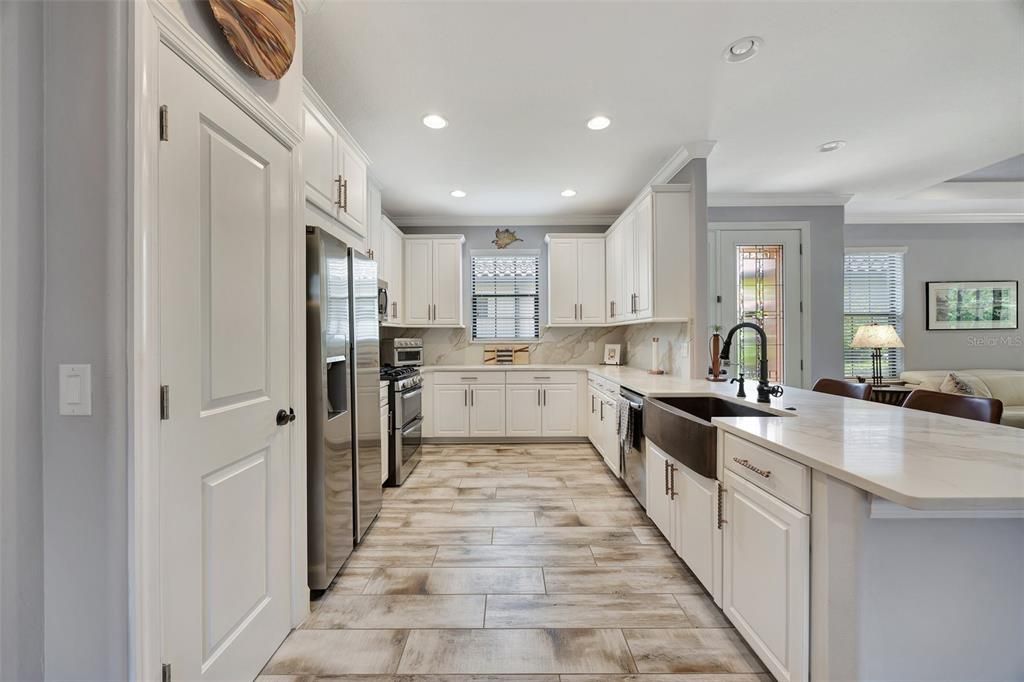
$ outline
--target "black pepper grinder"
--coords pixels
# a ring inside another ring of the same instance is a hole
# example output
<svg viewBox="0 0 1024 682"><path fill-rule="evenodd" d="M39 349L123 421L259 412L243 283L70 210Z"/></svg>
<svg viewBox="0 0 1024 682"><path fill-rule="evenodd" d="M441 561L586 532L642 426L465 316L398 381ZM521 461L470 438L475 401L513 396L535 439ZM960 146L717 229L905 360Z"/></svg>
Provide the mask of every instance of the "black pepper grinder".
<svg viewBox="0 0 1024 682"><path fill-rule="evenodd" d="M744 398L746 397L744 386L744 374L739 372L738 377L731 379L730 383L739 383L739 388L737 393L737 397Z"/></svg>

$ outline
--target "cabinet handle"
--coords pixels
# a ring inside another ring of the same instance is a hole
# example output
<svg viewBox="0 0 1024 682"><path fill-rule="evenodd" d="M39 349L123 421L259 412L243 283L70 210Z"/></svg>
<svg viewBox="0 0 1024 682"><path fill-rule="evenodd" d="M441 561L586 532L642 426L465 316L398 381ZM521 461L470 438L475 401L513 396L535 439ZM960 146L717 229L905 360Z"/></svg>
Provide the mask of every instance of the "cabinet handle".
<svg viewBox="0 0 1024 682"><path fill-rule="evenodd" d="M471 389L470 390L470 405L471 407L475 405L475 391Z"/></svg>
<svg viewBox="0 0 1024 682"><path fill-rule="evenodd" d="M436 302L434 305L433 303L433 318L432 318L435 322L437 319L436 306Z"/></svg>
<svg viewBox="0 0 1024 682"><path fill-rule="evenodd" d="M716 481L718 495L717 500L717 525L718 529L722 529L727 522L724 518L723 512L726 489L720 484L722 483Z"/></svg>
<svg viewBox="0 0 1024 682"><path fill-rule="evenodd" d="M469 400L468 395L469 393L469 389L464 389L464 406L469 406Z"/></svg>
<svg viewBox="0 0 1024 682"><path fill-rule="evenodd" d="M583 306L581 302L579 305L579 318L582 322L583 318Z"/></svg>
<svg viewBox="0 0 1024 682"><path fill-rule="evenodd" d="M546 406L546 389L542 389L543 399L543 406Z"/></svg>
<svg viewBox="0 0 1024 682"><path fill-rule="evenodd" d="M741 459L737 457L733 457L733 461L742 466L752 471L758 475L766 479L770 478L771 474L770 470L761 469L751 464L748 459Z"/></svg>
<svg viewBox="0 0 1024 682"><path fill-rule="evenodd" d="M613 301L609 301L609 317L613 317L615 316L614 309L615 302Z"/></svg>
<svg viewBox="0 0 1024 682"><path fill-rule="evenodd" d="M676 468L674 464L669 464L670 474L670 499L673 499L678 496L678 494L675 489L674 480L674 475Z"/></svg>
<svg viewBox="0 0 1024 682"><path fill-rule="evenodd" d="M592 414L596 411L595 406L595 396L591 395L591 402L592 408L591 410Z"/></svg>
<svg viewBox="0 0 1024 682"><path fill-rule="evenodd" d="M537 389L537 405L540 406L542 405L541 389Z"/></svg>
<svg viewBox="0 0 1024 682"><path fill-rule="evenodd" d="M338 196L335 204L341 209L347 211L347 179L343 179L340 174L335 181L338 183Z"/></svg>
<svg viewBox="0 0 1024 682"><path fill-rule="evenodd" d="M602 400L600 404L600 419L602 422L604 418L603 413L603 409L605 405L604 401Z"/></svg>
<svg viewBox="0 0 1024 682"><path fill-rule="evenodd" d="M669 475L668 470L669 464L666 459L664 462L664 468L665 490L665 495L668 496L670 491L669 486Z"/></svg>
<svg viewBox="0 0 1024 682"><path fill-rule="evenodd" d="M396 319L397 319L398 316L397 311L397 302L392 302L392 317Z"/></svg>

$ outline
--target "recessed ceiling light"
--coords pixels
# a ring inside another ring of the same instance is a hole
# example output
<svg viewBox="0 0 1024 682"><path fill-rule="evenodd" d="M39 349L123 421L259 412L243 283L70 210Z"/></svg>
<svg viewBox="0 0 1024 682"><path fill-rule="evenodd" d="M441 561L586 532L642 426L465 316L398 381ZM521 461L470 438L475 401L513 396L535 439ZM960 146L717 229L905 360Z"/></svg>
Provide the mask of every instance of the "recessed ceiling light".
<svg viewBox="0 0 1024 682"><path fill-rule="evenodd" d="M450 194L452 197L459 198L463 198L467 196L466 192L462 190L457 189L451 191Z"/></svg>
<svg viewBox="0 0 1024 682"><path fill-rule="evenodd" d="M603 130L610 126L611 121L607 116L599 115L588 120L587 127L592 130Z"/></svg>
<svg viewBox="0 0 1024 682"><path fill-rule="evenodd" d="M759 36L746 36L731 43L724 51L722 55L725 62L736 63L745 61L755 57L764 41Z"/></svg>
<svg viewBox="0 0 1024 682"><path fill-rule="evenodd" d="M577 192L575 190L571 189L566 189L561 192L561 196L564 197L568 198L576 196Z"/></svg>
<svg viewBox="0 0 1024 682"><path fill-rule="evenodd" d="M832 140L819 145L818 150L820 152L833 152L841 149L847 145L846 141L842 140Z"/></svg>
<svg viewBox="0 0 1024 682"><path fill-rule="evenodd" d="M430 114L423 117L422 121L425 126L432 129L442 129L448 126L448 121L442 116L435 114Z"/></svg>

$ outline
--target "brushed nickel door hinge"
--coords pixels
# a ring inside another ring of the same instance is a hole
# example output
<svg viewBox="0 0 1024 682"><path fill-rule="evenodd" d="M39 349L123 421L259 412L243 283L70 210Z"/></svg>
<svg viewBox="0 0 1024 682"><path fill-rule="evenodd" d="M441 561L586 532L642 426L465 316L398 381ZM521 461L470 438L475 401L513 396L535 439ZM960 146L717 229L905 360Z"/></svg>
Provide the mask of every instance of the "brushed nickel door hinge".
<svg viewBox="0 0 1024 682"><path fill-rule="evenodd" d="M169 136L168 109L167 105L161 105L159 111L159 131L160 141L169 141Z"/></svg>
<svg viewBox="0 0 1024 682"><path fill-rule="evenodd" d="M171 669L171 664L167 663L162 664L161 678L161 682L171 682L172 678Z"/></svg>
<svg viewBox="0 0 1024 682"><path fill-rule="evenodd" d="M160 420L168 420L170 415L169 408L169 385L161 385L160 390Z"/></svg>

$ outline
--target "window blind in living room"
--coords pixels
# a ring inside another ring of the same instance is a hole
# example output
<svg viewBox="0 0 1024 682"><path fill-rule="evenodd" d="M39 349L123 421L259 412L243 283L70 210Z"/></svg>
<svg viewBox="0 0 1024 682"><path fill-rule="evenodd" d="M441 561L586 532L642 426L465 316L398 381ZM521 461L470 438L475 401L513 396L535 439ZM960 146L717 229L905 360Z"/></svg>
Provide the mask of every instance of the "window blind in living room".
<svg viewBox="0 0 1024 682"><path fill-rule="evenodd" d="M871 349L849 347L859 326L875 323L892 325L902 339L904 332L904 249L888 249L879 247L870 249L848 249L845 256L844 269L844 372L847 377L872 375ZM888 378L897 378L903 370L904 354L902 349L882 349L882 375Z"/></svg>

